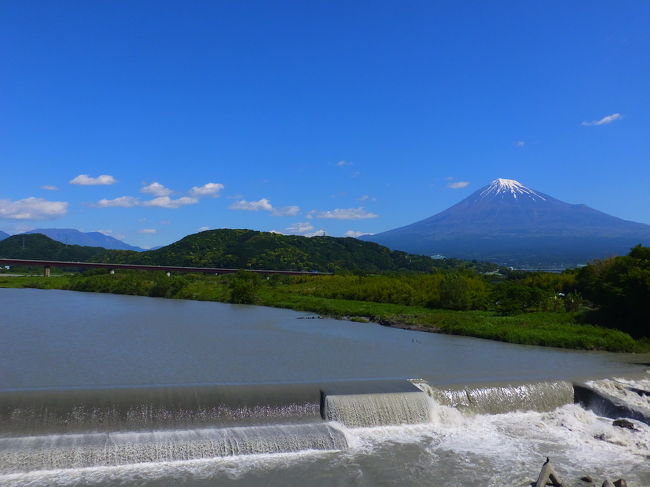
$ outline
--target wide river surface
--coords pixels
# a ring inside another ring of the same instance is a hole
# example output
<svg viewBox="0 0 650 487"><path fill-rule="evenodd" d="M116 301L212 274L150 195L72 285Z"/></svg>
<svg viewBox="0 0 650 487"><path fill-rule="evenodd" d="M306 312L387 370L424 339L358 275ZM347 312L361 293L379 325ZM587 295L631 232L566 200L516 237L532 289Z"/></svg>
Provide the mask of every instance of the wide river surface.
<svg viewBox="0 0 650 487"><path fill-rule="evenodd" d="M622 354L568 351L388 328L375 324L316 318L313 314L263 307L99 294L23 289L0 289L0 392L6 395L50 391L65 394L81 390L145 389L149 387L227 386L421 379L434 385L566 380L583 381L610 378L638 380L644 373L643 358ZM194 459L190 457L169 461L33 470L0 464L0 485L231 485L397 485L478 486L527 485L537 474L546 455L557 458L559 471L572 481L581 475L626 477L640 485L650 485L650 427L639 423L638 432L620 431L610 421L572 403L550 412L514 412L506 414L460 414L456 409L433 405L429 424L360 428L338 427L348 446L344 449L308 449L295 452ZM0 432L8 452L16 448L13 434Z"/></svg>

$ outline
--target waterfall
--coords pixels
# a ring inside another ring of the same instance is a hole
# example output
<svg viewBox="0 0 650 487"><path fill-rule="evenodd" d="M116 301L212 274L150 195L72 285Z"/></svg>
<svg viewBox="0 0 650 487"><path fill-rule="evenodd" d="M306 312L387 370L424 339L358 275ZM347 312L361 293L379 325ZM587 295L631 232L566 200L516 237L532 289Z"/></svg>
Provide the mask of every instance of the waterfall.
<svg viewBox="0 0 650 487"><path fill-rule="evenodd" d="M429 395L440 404L457 408L462 411L467 411L479 414L498 414L516 411L536 411L541 412L550 411L558 407L574 402L574 393L573 386L570 382L560 381L519 384L467 385L460 387L433 387L423 381L413 381L414 384Z"/></svg>
<svg viewBox="0 0 650 487"><path fill-rule="evenodd" d="M322 413L324 419L339 422L350 427L361 427L424 423L431 421L431 399L421 391L414 392L397 392L354 394L332 394L324 396Z"/></svg>
<svg viewBox="0 0 650 487"><path fill-rule="evenodd" d="M135 387L77 390L48 390L0 391L0 433L15 436L40 435L46 433L72 433L94 431L128 431L157 429L162 430L206 427L247 425L265 423L284 423L296 421L315 421L319 416L319 387L315 385L299 385L199 386Z"/></svg>
<svg viewBox="0 0 650 487"><path fill-rule="evenodd" d="M4 473L100 466L113 466L149 462L162 462L242 455L294 452L309 450L340 450L347 447L346 439L340 431L324 423L262 426L145 432L96 433L0 438L0 472Z"/></svg>

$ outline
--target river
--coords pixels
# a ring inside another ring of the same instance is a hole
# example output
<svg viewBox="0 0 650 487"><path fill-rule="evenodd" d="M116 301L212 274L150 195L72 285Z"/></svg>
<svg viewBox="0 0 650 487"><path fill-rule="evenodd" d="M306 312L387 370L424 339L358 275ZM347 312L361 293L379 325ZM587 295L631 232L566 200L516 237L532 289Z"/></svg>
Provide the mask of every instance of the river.
<svg viewBox="0 0 650 487"><path fill-rule="evenodd" d="M628 479L634 485L650 485L650 426L635 420L636 431L612 427L611 420L573 402L572 382L589 382L618 391L626 383L650 389L641 358L623 354L567 351L388 328L374 324L315 318L314 314L254 306L57 291L0 289L0 395L2 418L0 425L0 485L272 485L427 485L450 486L524 485L534 479L546 456L551 456L568 486L582 475Z"/></svg>

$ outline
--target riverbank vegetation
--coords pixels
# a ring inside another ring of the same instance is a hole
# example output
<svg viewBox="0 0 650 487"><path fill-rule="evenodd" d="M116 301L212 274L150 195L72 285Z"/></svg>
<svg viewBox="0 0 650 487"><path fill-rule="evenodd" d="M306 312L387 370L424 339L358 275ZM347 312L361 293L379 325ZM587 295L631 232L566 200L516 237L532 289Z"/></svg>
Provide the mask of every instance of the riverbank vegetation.
<svg viewBox="0 0 650 487"><path fill-rule="evenodd" d="M379 274L351 273L317 276L278 276L266 277L248 272L224 275L177 274L169 276L161 272L117 271L114 275L102 270L51 277L0 277L0 287L38 287L186 299L207 300L288 308L359 321L372 321L387 325L491 339L515 343L592 350L625 351L650 351L650 316L647 305L650 300L650 248L637 247L627 256L595 262L579 270L572 270L559 274L520 272L503 270L482 272L469 268L438 269L433 272L398 272Z"/></svg>

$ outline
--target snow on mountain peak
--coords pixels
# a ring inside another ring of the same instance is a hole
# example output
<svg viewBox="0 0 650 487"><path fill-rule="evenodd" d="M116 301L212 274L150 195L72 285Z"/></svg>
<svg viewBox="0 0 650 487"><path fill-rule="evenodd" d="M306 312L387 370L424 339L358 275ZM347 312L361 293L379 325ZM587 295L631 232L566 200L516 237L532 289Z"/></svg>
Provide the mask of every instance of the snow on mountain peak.
<svg viewBox="0 0 650 487"><path fill-rule="evenodd" d="M492 181L490 185L485 190L481 192L481 197L504 195L510 194L515 200L520 195L535 200L538 198L543 201L546 199L534 191L515 180L509 179L499 178Z"/></svg>

